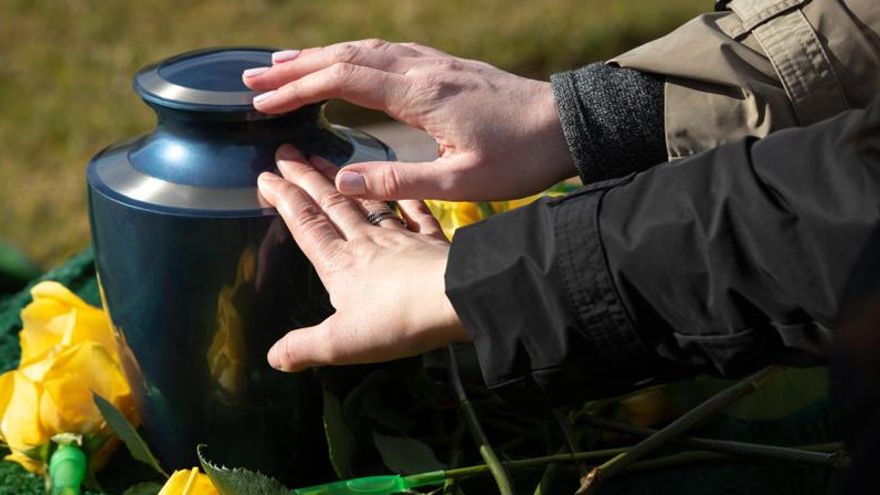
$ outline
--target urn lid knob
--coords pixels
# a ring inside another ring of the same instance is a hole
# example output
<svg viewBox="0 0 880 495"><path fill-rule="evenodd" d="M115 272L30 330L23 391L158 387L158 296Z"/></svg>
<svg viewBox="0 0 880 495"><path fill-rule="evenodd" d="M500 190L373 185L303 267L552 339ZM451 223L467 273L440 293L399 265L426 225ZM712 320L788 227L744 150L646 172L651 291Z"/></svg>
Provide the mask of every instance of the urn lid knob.
<svg viewBox="0 0 880 495"><path fill-rule="evenodd" d="M218 112L222 113L239 112L249 113L255 111L251 101L256 94L242 83L242 73L245 69L271 65L272 49L253 47L227 47L203 49L180 54L144 68L137 73L133 82L134 88L144 100L154 106L202 112Z"/></svg>

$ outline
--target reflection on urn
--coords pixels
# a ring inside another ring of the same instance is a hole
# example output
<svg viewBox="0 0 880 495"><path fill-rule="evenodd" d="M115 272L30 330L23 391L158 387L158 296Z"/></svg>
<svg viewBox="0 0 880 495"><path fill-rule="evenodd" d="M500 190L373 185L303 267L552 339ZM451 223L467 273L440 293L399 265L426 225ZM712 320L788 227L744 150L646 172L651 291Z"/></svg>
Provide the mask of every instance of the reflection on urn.
<svg viewBox="0 0 880 495"><path fill-rule="evenodd" d="M217 328L207 352L207 360L211 375L218 387L228 399L233 401L243 393L245 388L246 356L243 332L244 323L235 303L241 291L241 299L248 298L246 291L253 289L245 285L251 285L255 279L256 267L255 253L253 249L245 249L239 260L234 283L222 288L218 297L217 308ZM246 305L249 301L238 303Z"/></svg>

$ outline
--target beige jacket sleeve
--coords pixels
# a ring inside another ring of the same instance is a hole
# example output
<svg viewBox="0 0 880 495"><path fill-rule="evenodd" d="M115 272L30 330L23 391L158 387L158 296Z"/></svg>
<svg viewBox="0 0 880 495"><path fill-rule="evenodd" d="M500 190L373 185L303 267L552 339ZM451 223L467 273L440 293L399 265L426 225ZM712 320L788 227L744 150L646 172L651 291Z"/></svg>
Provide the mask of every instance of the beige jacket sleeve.
<svg viewBox="0 0 880 495"><path fill-rule="evenodd" d="M728 5L730 11L701 15L666 36L632 50L614 59L609 63L665 76L665 137L669 159L687 156L745 136L762 137L781 128L807 125L832 116L846 109L865 107L880 91L880 0L733 0Z"/></svg>

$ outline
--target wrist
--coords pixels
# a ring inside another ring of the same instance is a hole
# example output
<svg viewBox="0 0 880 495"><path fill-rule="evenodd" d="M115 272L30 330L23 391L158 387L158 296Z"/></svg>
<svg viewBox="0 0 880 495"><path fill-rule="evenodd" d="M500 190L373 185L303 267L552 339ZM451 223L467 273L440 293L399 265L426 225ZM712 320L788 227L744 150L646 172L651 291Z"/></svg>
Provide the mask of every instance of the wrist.
<svg viewBox="0 0 880 495"><path fill-rule="evenodd" d="M552 178L554 183L576 176L578 171L575 165L574 159L564 134L557 105L552 86L549 82L534 81L540 85L535 99L533 112L538 139L534 140L539 148L542 164L548 168L548 173Z"/></svg>
<svg viewBox="0 0 880 495"><path fill-rule="evenodd" d="M472 338L465 329L462 322L454 308L446 293L445 276L447 265L449 249L446 249L442 259L438 259L433 269L432 280L437 281L437 286L434 291L434 303L432 306L436 312L438 320L437 325L445 329L452 342L460 342L471 341Z"/></svg>

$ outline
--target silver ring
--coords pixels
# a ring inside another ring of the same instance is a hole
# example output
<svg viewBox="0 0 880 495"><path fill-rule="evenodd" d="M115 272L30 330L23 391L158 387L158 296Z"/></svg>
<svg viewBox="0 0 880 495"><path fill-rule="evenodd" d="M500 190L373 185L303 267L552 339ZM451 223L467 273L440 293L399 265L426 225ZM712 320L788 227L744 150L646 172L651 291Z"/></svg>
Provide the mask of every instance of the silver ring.
<svg viewBox="0 0 880 495"><path fill-rule="evenodd" d="M405 225L404 220L397 215L390 207L385 206L385 207L369 212L367 216L367 221L371 224L377 226L383 221L390 219L395 219L402 223L401 224Z"/></svg>

